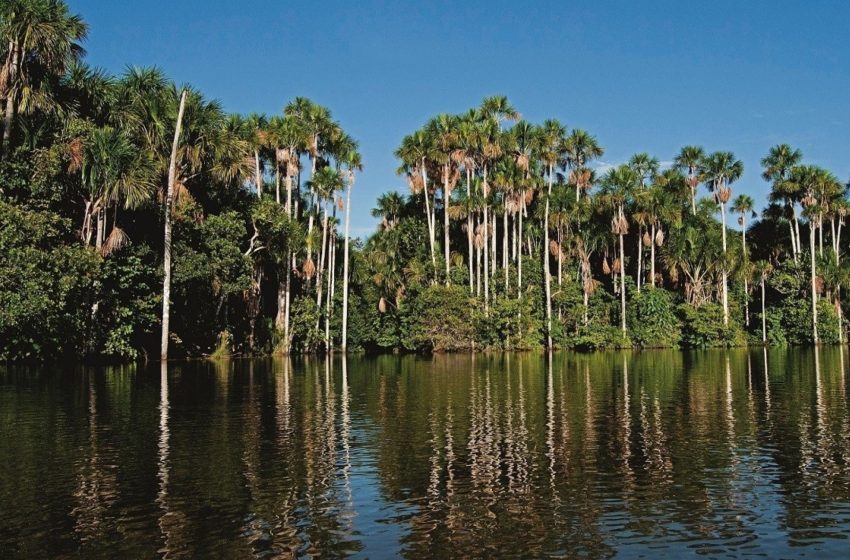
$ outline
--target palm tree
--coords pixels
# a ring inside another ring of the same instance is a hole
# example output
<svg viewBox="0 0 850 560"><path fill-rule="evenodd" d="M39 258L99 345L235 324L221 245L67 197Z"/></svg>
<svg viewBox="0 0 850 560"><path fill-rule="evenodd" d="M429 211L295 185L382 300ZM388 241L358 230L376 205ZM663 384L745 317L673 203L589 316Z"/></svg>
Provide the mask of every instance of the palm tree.
<svg viewBox="0 0 850 560"><path fill-rule="evenodd" d="M797 219L796 204L800 194L795 191L795 183L788 181L791 169L799 164L802 159L801 151L793 148L787 144L779 144L770 149L767 156L760 161L763 169L762 176L765 180L771 182L772 188L770 197L772 201L783 202L790 215L789 225L793 259L796 264L801 250L799 224Z"/></svg>
<svg viewBox="0 0 850 560"><path fill-rule="evenodd" d="M647 184L653 180L659 169L659 163L657 159L646 153L639 153L632 156L627 164L632 168L639 177L641 190L645 189ZM640 292L642 283L642 271L643 261L642 248L645 243L644 236L644 226L649 222L649 214L640 207L634 215L635 220L638 224L637 241L637 270L636 283L638 292ZM639 205L645 205L645 196L639 196L635 198Z"/></svg>
<svg viewBox="0 0 850 560"><path fill-rule="evenodd" d="M621 165L613 169L609 170L602 180L602 189L600 193L600 201L612 210L611 231L619 239L619 258L614 267L614 272L619 273L621 305L621 327L624 339L626 338L626 301L625 278L625 260L624 237L628 232L628 222L625 215L626 204L630 201L634 193L640 186L640 175L631 167L627 165Z"/></svg>
<svg viewBox="0 0 850 560"><path fill-rule="evenodd" d="M261 151L266 144L268 134L267 130L268 124L268 120L265 115L253 113L247 117L244 124L247 130L247 139L253 152L254 160L254 171L253 175L255 183L256 192L258 200L262 198L263 176L263 171L261 155Z"/></svg>
<svg viewBox="0 0 850 560"><path fill-rule="evenodd" d="M680 170L687 173L687 181L690 192L690 196L692 215L696 215L696 195L697 189L701 180L699 173L700 165L705 156L703 148L698 146L685 146L680 150L679 154L675 157L674 164Z"/></svg>
<svg viewBox="0 0 850 560"><path fill-rule="evenodd" d="M575 194L577 202L581 197L581 193L589 186L587 180L589 173L585 166L592 160L600 157L604 154L604 150L593 135L582 129L573 129L565 140L565 148L567 164L571 170L571 177L570 182L574 184L576 190Z"/></svg>
<svg viewBox="0 0 850 560"><path fill-rule="evenodd" d="M396 171L400 174L406 174L413 193L424 192L425 210L429 233L429 244L432 267L436 271L435 242L435 234L431 211L427 168L429 162L435 158L435 148L430 137L424 131L420 130L403 138L401 145L395 152L395 156L402 161L402 166Z"/></svg>
<svg viewBox="0 0 850 560"><path fill-rule="evenodd" d="M126 235L117 225L118 207L136 208L149 199L154 191L154 166L148 152L140 149L134 144L127 133L108 126L94 129L85 143L83 161L81 169L83 182L88 188L88 195L82 229L82 237L86 244L90 243L92 218L96 217L97 223L95 245L97 249L107 254L120 248L126 240ZM108 237L108 242L104 248L106 237L106 213L110 205L114 207L115 211L112 231Z"/></svg>
<svg viewBox="0 0 850 560"><path fill-rule="evenodd" d="M14 117L17 112L28 112L33 109L50 109L55 103L49 89L38 81L40 76L60 76L70 64L82 57L84 51L79 43L86 38L88 27L79 16L70 14L66 3L56 0L6 0L0 9L0 41L7 46L5 60L0 70L0 100L5 101L2 142L0 146L0 157L5 157L9 149Z"/></svg>
<svg viewBox="0 0 850 560"><path fill-rule="evenodd" d="M701 166L701 175L709 190L713 193L721 214L723 257L727 259L726 224L726 204L731 196L730 184L740 178L743 173L743 163L735 158L733 153L719 151L707 155L703 160ZM724 262L721 269L722 281L722 299L724 318L724 325L728 325L728 265Z"/></svg>
<svg viewBox="0 0 850 560"><path fill-rule="evenodd" d="M399 217L404 206L404 201L402 196L394 191L379 195L376 203L376 207L372 209L371 214L373 217L381 219L380 228L385 231L392 230L398 222Z"/></svg>
<svg viewBox="0 0 850 560"><path fill-rule="evenodd" d="M350 207L351 203L351 190L354 184L356 171L362 170L362 159L355 142L351 141L349 150L345 153L340 155L339 159L345 169L346 200L345 205L344 259L343 280L343 299L341 349L344 354L347 350L349 282Z"/></svg>
<svg viewBox="0 0 850 560"><path fill-rule="evenodd" d="M766 299L765 286L765 282L772 272L773 268L769 262L761 260L754 263L754 271L760 280L761 292L761 300L762 338L763 344L767 344L766 331L766 322L765 303Z"/></svg>
<svg viewBox="0 0 850 560"><path fill-rule="evenodd" d="M443 227L443 241L445 272L445 283L448 287L450 280L450 250L449 221L451 190L458 179L457 172L452 156L458 146L457 118L446 114L440 114L426 124L426 129L436 150L437 162L441 167L443 184L442 189L444 222Z"/></svg>
<svg viewBox="0 0 850 560"><path fill-rule="evenodd" d="M175 125L174 134L168 170L168 183L164 211L164 254L163 265L164 269L163 292L161 349L161 360L166 361L168 356L169 336L170 302L171 274L171 257L172 241L171 212L177 177L177 163L179 144L181 136L185 107L188 91L184 88L180 95L179 107Z"/></svg>
<svg viewBox="0 0 850 560"><path fill-rule="evenodd" d="M550 201L552 194L552 189L555 178L555 167L561 165L564 155L564 140L567 129L556 120L550 119L545 121L539 131L539 156L546 170L547 182L547 195L545 201L543 232L544 239L542 256L546 302L546 317L547 349L551 350L553 346L552 338L551 283L551 275L549 261L549 221Z"/></svg>
<svg viewBox="0 0 850 560"><path fill-rule="evenodd" d="M754 218L756 215L754 211L754 201L749 195L741 194L734 199L731 210L739 215L738 222L741 227L743 256L745 265L747 264L749 259L748 250L746 239L747 226L746 219L748 214ZM745 310L745 323L748 328L750 323L749 316L749 299L748 274L743 274L744 286Z"/></svg>

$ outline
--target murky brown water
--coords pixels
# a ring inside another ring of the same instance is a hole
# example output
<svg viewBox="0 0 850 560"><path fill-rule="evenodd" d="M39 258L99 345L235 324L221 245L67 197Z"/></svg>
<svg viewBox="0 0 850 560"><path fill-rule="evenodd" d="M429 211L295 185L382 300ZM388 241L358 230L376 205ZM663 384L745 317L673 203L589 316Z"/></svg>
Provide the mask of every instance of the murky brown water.
<svg viewBox="0 0 850 560"><path fill-rule="evenodd" d="M850 418L847 395L849 351L838 347L809 350L666 352L543 355L395 357L200 362L102 369L0 369L0 558L80 557L97 558L286 558L294 556L429 557L559 556L618 557L699 556L842 557L850 550Z"/></svg>

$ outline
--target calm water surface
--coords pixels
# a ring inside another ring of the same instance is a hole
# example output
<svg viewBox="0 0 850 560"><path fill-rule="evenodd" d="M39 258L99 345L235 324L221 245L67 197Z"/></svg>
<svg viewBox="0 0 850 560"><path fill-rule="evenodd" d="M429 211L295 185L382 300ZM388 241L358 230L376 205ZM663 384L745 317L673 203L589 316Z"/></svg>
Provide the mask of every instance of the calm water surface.
<svg viewBox="0 0 850 560"><path fill-rule="evenodd" d="M817 350L667 352L529 355L352 358L202 362L102 369L0 369L0 558L287 558L296 556L421 557L555 556L560 557L847 557L850 553L850 427L847 390L849 353L841 347Z"/></svg>

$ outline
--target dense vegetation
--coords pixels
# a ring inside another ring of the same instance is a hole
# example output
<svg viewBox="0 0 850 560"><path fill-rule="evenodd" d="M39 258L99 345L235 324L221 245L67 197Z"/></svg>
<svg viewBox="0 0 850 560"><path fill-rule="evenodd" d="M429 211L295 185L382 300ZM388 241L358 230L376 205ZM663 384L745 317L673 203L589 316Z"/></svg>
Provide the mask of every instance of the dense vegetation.
<svg viewBox="0 0 850 560"><path fill-rule="evenodd" d="M132 68L117 77L83 63L86 24L57 0L9 0L0 7L0 97L3 119L0 171L0 359L108 358L132 359L145 355L261 354L355 349L440 351L486 349L646 347L844 342L841 290L848 280L841 235L848 207L847 187L826 170L804 163L800 152L784 144L769 149L760 171L773 190L759 220L751 197L731 191L745 170L732 153L684 146L669 169L644 152L607 171L593 165L604 149L590 133L549 120L537 126L523 120L505 97L492 97L462 115L439 115L402 140L396 154L411 194L382 194L372 212L381 225L366 242L348 240L351 193L362 161L355 142L324 107L297 97L278 116L232 115L194 89L171 82L156 68ZM728 219L737 219L741 231L727 228Z"/></svg>

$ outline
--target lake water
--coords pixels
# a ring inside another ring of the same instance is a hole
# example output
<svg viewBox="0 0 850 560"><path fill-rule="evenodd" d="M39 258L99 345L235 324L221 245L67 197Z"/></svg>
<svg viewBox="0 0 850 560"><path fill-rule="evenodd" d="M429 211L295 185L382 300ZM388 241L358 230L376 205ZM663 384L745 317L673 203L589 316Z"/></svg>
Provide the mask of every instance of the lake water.
<svg viewBox="0 0 850 560"><path fill-rule="evenodd" d="M846 557L850 552L850 419L848 412L848 349L836 347L816 350L657 351L637 353L465 356L237 360L110 368L0 368L0 558L289 558L294 556L421 557L745 557Z"/></svg>

